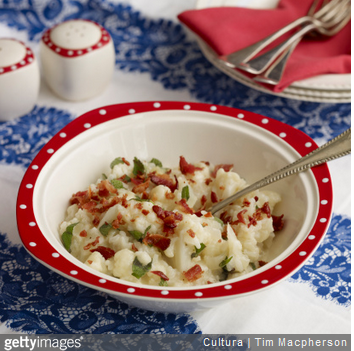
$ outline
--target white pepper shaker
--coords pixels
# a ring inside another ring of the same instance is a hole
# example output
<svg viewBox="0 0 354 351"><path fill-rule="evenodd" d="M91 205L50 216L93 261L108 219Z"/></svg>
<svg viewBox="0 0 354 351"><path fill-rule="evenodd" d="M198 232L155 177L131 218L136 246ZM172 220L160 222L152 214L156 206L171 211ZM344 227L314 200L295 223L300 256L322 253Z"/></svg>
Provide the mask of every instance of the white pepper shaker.
<svg viewBox="0 0 354 351"><path fill-rule="evenodd" d="M51 90L60 97L66 100L77 101L91 98L102 92L111 81L113 74L115 62L115 54L113 42L109 34L103 27L96 23L88 20L78 19L63 22L46 31L43 36L40 45L40 55L44 78Z"/></svg>
<svg viewBox="0 0 354 351"><path fill-rule="evenodd" d="M30 112L36 103L39 91L40 81L40 75L37 61L31 49L22 42L11 38L0 38L0 121L5 121L14 119Z"/></svg>

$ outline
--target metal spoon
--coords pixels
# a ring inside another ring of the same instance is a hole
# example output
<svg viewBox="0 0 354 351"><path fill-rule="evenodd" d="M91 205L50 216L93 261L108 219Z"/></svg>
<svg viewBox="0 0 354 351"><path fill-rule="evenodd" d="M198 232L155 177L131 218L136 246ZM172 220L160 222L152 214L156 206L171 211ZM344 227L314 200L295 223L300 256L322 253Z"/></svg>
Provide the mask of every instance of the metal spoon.
<svg viewBox="0 0 354 351"><path fill-rule="evenodd" d="M219 202L210 208L208 211L214 214L237 199L251 192L291 175L299 173L326 162L342 157L351 153L351 127L349 129L315 150L303 157L283 168L271 174L231 196Z"/></svg>

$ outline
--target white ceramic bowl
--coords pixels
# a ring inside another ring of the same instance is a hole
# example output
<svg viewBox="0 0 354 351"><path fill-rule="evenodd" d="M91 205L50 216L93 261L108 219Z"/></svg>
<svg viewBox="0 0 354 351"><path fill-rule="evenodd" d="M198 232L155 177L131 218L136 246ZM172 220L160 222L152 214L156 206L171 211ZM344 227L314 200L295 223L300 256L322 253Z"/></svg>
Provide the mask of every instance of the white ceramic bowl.
<svg viewBox="0 0 354 351"><path fill-rule="evenodd" d="M196 103L172 102L142 102L108 106L88 112L72 122L50 140L38 154L26 172L20 187L17 206L17 218L20 235L24 245L31 254L48 267L70 279L96 289L104 291L132 305L152 310L178 312L211 307L239 296L261 291L282 280L299 269L313 253L326 233L332 210L332 190L329 172L325 164L305 173L287 178L269 187L282 195L282 203L276 212L283 213L286 221L283 230L277 234L269 256L269 263L251 273L235 279L209 285L185 288L154 287L126 282L98 272L77 260L63 248L58 232L58 225L62 221L71 195L96 180L117 155L131 159L135 156L141 159L158 158L167 166L176 166L180 155L184 155L191 163L206 159L215 164L233 162L236 171L250 183L276 170L313 150L317 146L306 134L275 120L246 111L220 106Z"/></svg>
<svg viewBox="0 0 354 351"><path fill-rule="evenodd" d="M101 93L111 81L114 69L115 61L115 52L113 42L109 34L103 27L96 23L88 20L78 19L63 22L48 30L44 34L40 43L40 56L44 79L53 92L63 99L74 101L89 99Z"/></svg>
<svg viewBox="0 0 354 351"><path fill-rule="evenodd" d="M40 75L37 61L31 49L21 42L17 40L9 38L0 38L0 121L10 120L21 116L31 111L36 102L38 95L40 83Z"/></svg>

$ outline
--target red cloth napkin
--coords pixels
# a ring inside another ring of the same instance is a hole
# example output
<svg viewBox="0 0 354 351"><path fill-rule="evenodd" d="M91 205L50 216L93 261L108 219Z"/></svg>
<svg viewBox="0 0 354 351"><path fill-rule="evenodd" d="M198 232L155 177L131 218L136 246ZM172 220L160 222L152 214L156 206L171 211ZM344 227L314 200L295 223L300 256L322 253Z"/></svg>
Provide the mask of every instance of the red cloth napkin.
<svg viewBox="0 0 354 351"><path fill-rule="evenodd" d="M264 38L298 18L307 14L313 0L296 1L292 0L280 0L277 8L268 10L252 9L237 7L220 7L185 11L178 16L179 20L205 41L219 55L225 55L243 48ZM350 22L335 36L315 40L308 38L303 39L294 51L287 64L282 80L277 86L265 85L274 92L280 92L293 82L322 74L341 73L351 73L351 32ZM244 74L249 75L243 71L238 71Z"/></svg>

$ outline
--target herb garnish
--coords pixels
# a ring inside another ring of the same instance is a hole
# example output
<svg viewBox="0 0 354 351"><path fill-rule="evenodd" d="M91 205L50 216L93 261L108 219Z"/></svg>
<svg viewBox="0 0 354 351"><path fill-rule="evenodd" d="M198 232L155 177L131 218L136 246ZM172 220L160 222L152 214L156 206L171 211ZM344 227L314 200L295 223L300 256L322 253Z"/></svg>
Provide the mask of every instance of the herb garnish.
<svg viewBox="0 0 354 351"><path fill-rule="evenodd" d="M123 182L117 179L112 179L114 180L111 180L112 185L117 189L121 189L124 188L123 183Z"/></svg>
<svg viewBox="0 0 354 351"><path fill-rule="evenodd" d="M136 256L135 258L132 265L132 271L133 271L132 275L138 279L139 279L151 270L152 265L152 261L146 265L144 267L143 265L138 259Z"/></svg>
<svg viewBox="0 0 354 351"><path fill-rule="evenodd" d="M106 222L106 223L103 224L99 229L100 233L104 236L107 236L109 232L112 227L112 225Z"/></svg>
<svg viewBox="0 0 354 351"><path fill-rule="evenodd" d="M149 230L150 230L151 226L152 225L148 226L145 230L144 233L141 232L137 230L128 231L134 238L136 240L141 242L142 240L146 235Z"/></svg>
<svg viewBox="0 0 354 351"><path fill-rule="evenodd" d="M62 239L64 246L68 252L69 250L70 252L70 248L72 240L73 233L73 229L78 223L79 222L75 223L74 223L66 227L66 229L62 235Z"/></svg>
<svg viewBox="0 0 354 351"><path fill-rule="evenodd" d="M151 163L153 163L157 166L162 168L163 167L161 161L157 160L159 159L153 158L152 158L150 162Z"/></svg>
<svg viewBox="0 0 354 351"><path fill-rule="evenodd" d="M204 250L206 246L204 243L201 243L200 248L198 248L195 246L194 245L195 249L195 253L193 253L191 254L191 258L193 258L199 256L203 249Z"/></svg>
<svg viewBox="0 0 354 351"><path fill-rule="evenodd" d="M187 185L183 187L182 190L182 194L181 192L182 199L186 199L184 200L188 201L190 196L189 191L189 186Z"/></svg>
<svg viewBox="0 0 354 351"><path fill-rule="evenodd" d="M229 259L226 255L226 258L218 265L222 268L224 268L224 266L226 270L226 266L229 262L230 262L233 257L232 255Z"/></svg>
<svg viewBox="0 0 354 351"><path fill-rule="evenodd" d="M133 163L134 161L134 166L133 171L132 171L135 176L139 175L143 175L145 172L145 168L143 164L140 160L135 157L134 158Z"/></svg>
<svg viewBox="0 0 354 351"><path fill-rule="evenodd" d="M120 157L115 158L112 162L111 161L110 168L113 169L115 165L121 164L124 163L123 159Z"/></svg>

